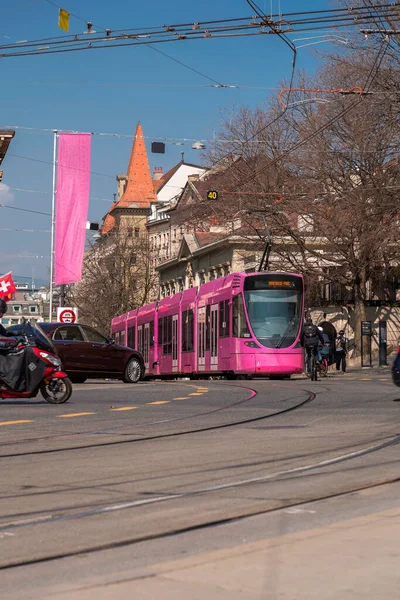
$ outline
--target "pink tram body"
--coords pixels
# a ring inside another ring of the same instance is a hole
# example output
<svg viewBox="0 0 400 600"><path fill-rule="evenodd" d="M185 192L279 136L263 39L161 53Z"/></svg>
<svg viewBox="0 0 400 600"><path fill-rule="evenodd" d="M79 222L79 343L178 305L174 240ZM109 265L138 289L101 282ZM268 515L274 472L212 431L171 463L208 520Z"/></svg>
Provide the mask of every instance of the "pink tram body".
<svg viewBox="0 0 400 600"><path fill-rule="evenodd" d="M240 376L285 376L304 372L304 351L300 344L300 338L304 307L303 296L303 278L299 274L262 272L248 274L236 273L205 283L199 287L191 288L116 317L112 320L111 333L116 342L138 350L143 354L146 368L146 377L179 376L225 375L229 378Z"/></svg>

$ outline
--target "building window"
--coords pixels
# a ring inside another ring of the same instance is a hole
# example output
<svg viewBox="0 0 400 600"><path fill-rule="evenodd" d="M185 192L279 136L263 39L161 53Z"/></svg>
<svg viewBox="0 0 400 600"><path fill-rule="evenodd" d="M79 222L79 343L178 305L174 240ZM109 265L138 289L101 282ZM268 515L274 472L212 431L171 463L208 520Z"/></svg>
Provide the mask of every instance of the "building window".
<svg viewBox="0 0 400 600"><path fill-rule="evenodd" d="M29 313L34 314L36 314L38 311L38 307L34 305L30 305L32 306L29 306Z"/></svg>
<svg viewBox="0 0 400 600"><path fill-rule="evenodd" d="M13 312L16 313L20 313L21 311L21 306L19 305L13 305Z"/></svg>
<svg viewBox="0 0 400 600"><path fill-rule="evenodd" d="M132 237L132 227L128 227L127 230L127 237L130 238Z"/></svg>
<svg viewBox="0 0 400 600"><path fill-rule="evenodd" d="M139 228L135 228L134 233L135 231L135 236L136 238L139 237L140 233L140 229Z"/></svg>

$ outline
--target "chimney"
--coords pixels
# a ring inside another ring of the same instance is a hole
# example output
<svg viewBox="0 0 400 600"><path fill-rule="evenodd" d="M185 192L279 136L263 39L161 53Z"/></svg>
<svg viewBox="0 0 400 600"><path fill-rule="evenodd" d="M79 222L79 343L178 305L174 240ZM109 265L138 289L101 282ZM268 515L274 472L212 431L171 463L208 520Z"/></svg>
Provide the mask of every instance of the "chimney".
<svg viewBox="0 0 400 600"><path fill-rule="evenodd" d="M161 179L163 175L163 171L162 167L154 167L153 178L153 180L157 180Z"/></svg>

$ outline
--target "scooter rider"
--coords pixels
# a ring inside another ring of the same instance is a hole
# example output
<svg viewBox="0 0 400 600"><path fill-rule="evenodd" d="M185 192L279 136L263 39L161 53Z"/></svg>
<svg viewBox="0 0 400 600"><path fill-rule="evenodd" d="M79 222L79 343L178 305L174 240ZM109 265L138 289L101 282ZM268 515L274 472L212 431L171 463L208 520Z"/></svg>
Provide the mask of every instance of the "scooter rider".
<svg viewBox="0 0 400 600"><path fill-rule="evenodd" d="M7 303L3 300L5 299L0 298L0 319L6 314L7 310ZM7 330L0 324L0 336L7 336Z"/></svg>

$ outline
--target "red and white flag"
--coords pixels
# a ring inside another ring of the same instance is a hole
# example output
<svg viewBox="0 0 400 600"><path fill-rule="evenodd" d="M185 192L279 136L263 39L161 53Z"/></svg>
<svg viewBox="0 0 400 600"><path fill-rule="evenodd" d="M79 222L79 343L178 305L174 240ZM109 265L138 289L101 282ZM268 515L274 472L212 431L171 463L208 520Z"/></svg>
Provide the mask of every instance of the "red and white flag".
<svg viewBox="0 0 400 600"><path fill-rule="evenodd" d="M6 301L11 299L13 293L16 292L16 288L12 278L11 272L5 275L0 277L0 298L4 298Z"/></svg>

